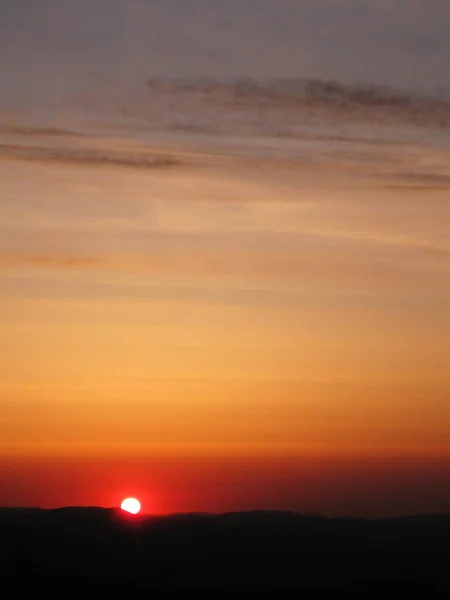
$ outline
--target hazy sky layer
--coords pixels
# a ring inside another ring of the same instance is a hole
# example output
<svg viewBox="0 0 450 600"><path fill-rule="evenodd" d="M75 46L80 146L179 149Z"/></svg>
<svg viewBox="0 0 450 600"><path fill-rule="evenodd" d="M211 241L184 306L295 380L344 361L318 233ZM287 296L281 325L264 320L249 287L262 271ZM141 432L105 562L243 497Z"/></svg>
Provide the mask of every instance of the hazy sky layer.
<svg viewBox="0 0 450 600"><path fill-rule="evenodd" d="M320 166L277 160L195 154L195 161L179 150L185 162L142 168L65 161L55 152L43 160L22 160L5 154L0 162L0 379L1 389L0 456L5 485L0 491L0 504L118 504L123 496L138 495L147 511L240 510L247 508L284 508L340 514L388 514L442 510L450 491L438 481L448 476L450 407L448 401L450 347L448 232L449 210L443 151L417 147L416 165L440 168L439 175L383 172L378 161L372 171L332 158ZM43 145L46 137L21 134L16 141Z"/></svg>
<svg viewBox="0 0 450 600"><path fill-rule="evenodd" d="M23 88L33 95L93 73L109 75L145 76L160 75L273 76L320 77L417 87L449 85L450 35L450 6L447 0L276 0L100 0L0 0L0 71L3 82Z"/></svg>

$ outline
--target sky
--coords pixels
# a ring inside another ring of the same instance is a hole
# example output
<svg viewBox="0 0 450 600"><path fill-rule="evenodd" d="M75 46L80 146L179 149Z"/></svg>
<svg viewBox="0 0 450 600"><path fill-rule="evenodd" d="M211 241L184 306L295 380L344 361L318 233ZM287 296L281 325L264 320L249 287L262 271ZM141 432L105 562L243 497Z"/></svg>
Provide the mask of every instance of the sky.
<svg viewBox="0 0 450 600"><path fill-rule="evenodd" d="M130 79L154 76L306 76L417 87L448 86L450 8L447 2L306 0L118 2L0 0L0 72L2 79L0 126L0 505L119 505L124 496L138 496L146 512L282 509L338 515L373 516L447 511L450 503L450 402L449 152L445 112L433 123L397 109L339 110L271 99L264 106L253 95L247 103L234 100L235 88L225 88L218 102L178 89L161 100L171 117L156 133L154 122L123 120L123 115L89 114L90 129L71 132L73 120L59 120L57 128L31 126L10 114L14 104L50 106L56 92L73 89L92 73Z"/></svg>
<svg viewBox="0 0 450 600"><path fill-rule="evenodd" d="M450 43L448 32L450 9L447 0L351 0L168 0L97 0L94 4L88 0L41 0L38 4L32 0L0 0L0 72L13 86L26 87L34 94L44 92L38 82L45 77L47 90L60 86L69 86L88 73L119 77L186 76L314 77L419 88L449 86L448 64L450 59Z"/></svg>

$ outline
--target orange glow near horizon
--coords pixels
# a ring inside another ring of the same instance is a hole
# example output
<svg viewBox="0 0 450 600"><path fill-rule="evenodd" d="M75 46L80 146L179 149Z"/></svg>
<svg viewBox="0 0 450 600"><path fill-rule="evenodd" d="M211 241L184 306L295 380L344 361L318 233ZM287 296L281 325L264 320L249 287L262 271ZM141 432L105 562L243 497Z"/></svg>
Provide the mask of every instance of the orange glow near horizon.
<svg viewBox="0 0 450 600"><path fill-rule="evenodd" d="M448 303L450 288L442 227L449 215L448 203L437 189L431 203L428 196L380 187L380 175L360 179L333 164L327 170L310 172L297 166L234 167L232 161L202 167L144 170L0 160L0 239L0 269L5 286L0 301L0 464L3 477L0 505L114 505L127 493L136 494L147 512L219 511L264 508L335 514L393 514L443 509L450 504L449 367L450 325Z"/></svg>

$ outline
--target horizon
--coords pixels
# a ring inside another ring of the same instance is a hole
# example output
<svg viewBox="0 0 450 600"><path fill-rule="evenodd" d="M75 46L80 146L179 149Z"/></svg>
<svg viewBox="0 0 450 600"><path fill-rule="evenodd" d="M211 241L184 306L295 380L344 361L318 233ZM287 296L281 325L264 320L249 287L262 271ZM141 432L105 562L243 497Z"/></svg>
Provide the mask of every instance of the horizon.
<svg viewBox="0 0 450 600"><path fill-rule="evenodd" d="M143 521L148 518L197 517L260 516L274 517L279 516L290 516L313 520L320 519L334 521L394 521L427 518L433 519L438 518L450 518L450 512L420 513L407 513L402 515L377 517L373 516L329 515L321 513L307 512L302 513L294 510L260 509L256 508L252 509L218 512L191 511L187 512L152 513L141 512L134 514L130 513L118 506L72 505L43 508L39 506L0 506L0 511L37 512L78 511L86 511L93 510L98 511L113 512L125 521Z"/></svg>
<svg viewBox="0 0 450 600"><path fill-rule="evenodd" d="M347 590L356 589L396 591L449 591L447 563L450 515L422 515L392 519L331 519L318 515L305 515L283 512L254 511L242 513L212 514L124 515L115 509L69 507L54 510L0 509L0 526L2 546L6 551L0 566L1 577L18 589L42 592L76 590L83 594L111 589L118 591L164 589L258 589Z"/></svg>

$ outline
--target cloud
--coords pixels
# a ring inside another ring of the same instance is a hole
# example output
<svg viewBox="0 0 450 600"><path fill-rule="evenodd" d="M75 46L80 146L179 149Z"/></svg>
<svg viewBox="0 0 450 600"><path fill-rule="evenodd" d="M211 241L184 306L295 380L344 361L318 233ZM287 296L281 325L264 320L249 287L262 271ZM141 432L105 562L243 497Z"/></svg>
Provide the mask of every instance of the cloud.
<svg viewBox="0 0 450 600"><path fill-rule="evenodd" d="M244 282L248 284L305 289L325 287L337 290L369 291L373 293L398 292L415 289L418 279L428 286L429 291L450 291L446 276L449 249L425 243L413 244L407 240L372 239L362 236L360 240L349 234L322 236L295 235L289 234L281 236L260 233L256 235L243 234L239 236L213 235L181 235L148 243L133 252L100 253L93 255L67 253L60 250L49 254L12 252L0 254L0 269L16 272L75 272L87 274L113 273L134 277L154 277L177 281L195 281L199 284L224 280L238 287Z"/></svg>
<svg viewBox="0 0 450 600"><path fill-rule="evenodd" d="M107 165L131 167L151 168L172 167L182 163L175 155L141 151L117 151L105 149L93 149L64 147L60 148L45 146L10 144L0 144L0 158L31 160L43 162L48 161L64 163L91 165Z"/></svg>

